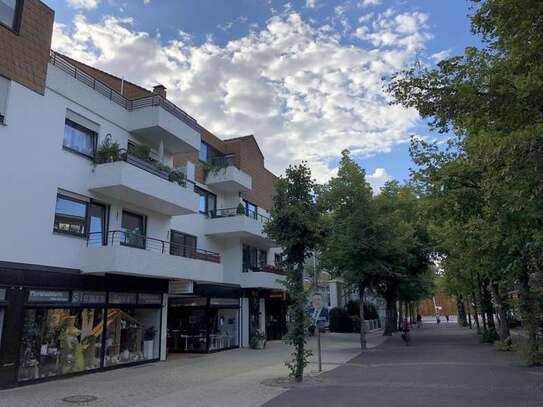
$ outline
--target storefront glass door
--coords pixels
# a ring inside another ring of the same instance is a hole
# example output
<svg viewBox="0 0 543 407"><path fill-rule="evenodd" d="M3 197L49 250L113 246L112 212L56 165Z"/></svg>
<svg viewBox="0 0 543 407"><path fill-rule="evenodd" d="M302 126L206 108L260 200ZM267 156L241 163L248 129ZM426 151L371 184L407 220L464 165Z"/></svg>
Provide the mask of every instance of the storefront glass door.
<svg viewBox="0 0 543 407"><path fill-rule="evenodd" d="M21 309L20 306L24 300L24 296L23 291L17 288L0 287L0 387L14 384L16 382L18 353L19 345L19 338L17 334L20 330L22 316L17 313Z"/></svg>

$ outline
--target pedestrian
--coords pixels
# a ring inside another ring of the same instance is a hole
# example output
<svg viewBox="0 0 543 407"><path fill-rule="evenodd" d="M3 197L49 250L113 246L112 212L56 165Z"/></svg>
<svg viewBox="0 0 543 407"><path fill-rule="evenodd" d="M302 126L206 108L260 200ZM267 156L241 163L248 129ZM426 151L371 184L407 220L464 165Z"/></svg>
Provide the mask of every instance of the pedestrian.
<svg viewBox="0 0 543 407"><path fill-rule="evenodd" d="M420 313L417 313L416 319L417 323L417 327L420 328L422 328L422 315L421 317Z"/></svg>
<svg viewBox="0 0 543 407"><path fill-rule="evenodd" d="M449 321L449 315L447 314L445 315L446 319L447 324Z"/></svg>

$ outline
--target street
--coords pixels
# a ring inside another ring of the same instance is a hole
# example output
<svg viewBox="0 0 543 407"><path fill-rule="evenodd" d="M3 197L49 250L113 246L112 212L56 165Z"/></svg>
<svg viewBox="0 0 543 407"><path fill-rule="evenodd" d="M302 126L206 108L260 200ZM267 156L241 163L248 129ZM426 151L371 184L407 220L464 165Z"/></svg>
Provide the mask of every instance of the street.
<svg viewBox="0 0 543 407"><path fill-rule="evenodd" d="M510 407L543 406L543 368L527 368L517 354L497 352L493 346L479 343L479 339L473 332L454 323L443 323L438 327L434 324L427 324L421 329L413 328L412 341L407 348L398 336L391 338L381 346L368 350L337 369L323 374L318 385L302 385L290 390L267 403L265 407L312 406L369 406L374 407L415 406Z"/></svg>

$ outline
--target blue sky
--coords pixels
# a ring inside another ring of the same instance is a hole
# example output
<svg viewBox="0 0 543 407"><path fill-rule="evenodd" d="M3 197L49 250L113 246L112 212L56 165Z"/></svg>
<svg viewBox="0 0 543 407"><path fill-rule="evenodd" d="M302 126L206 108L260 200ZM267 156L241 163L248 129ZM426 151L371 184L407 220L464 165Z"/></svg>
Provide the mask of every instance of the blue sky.
<svg viewBox="0 0 543 407"><path fill-rule="evenodd" d="M407 142L411 133L433 138L415 112L392 106L383 91L381 78L410 65L417 59L430 66L441 57L461 53L466 46L477 44L477 39L469 32L469 2L462 0L311 0L289 1L266 0L45 0L55 11L56 24L53 47L85 62L148 87L158 83L166 85L169 97L221 138L250 134L255 135L265 153L267 166L278 174L291 162L308 161L320 182L334 175L338 155L343 148L349 148L356 159L366 170L373 185L378 186L387 178L406 179L410 165Z"/></svg>

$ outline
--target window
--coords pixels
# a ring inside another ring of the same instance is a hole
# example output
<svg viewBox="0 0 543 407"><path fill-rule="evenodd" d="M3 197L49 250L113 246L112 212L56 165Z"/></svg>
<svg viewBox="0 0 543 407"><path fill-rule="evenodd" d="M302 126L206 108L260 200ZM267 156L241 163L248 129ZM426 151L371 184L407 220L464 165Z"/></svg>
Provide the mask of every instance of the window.
<svg viewBox="0 0 543 407"><path fill-rule="evenodd" d="M86 234L87 212L88 202L87 202L63 195L59 194L57 196L55 215L54 226L54 232L66 233L84 237Z"/></svg>
<svg viewBox="0 0 543 407"><path fill-rule="evenodd" d="M258 211L258 207L254 204L246 200L242 200L244 201L246 214L249 217L256 219L257 217Z"/></svg>
<svg viewBox="0 0 543 407"><path fill-rule="evenodd" d="M122 232L122 239L121 243L124 245L144 249L145 247L145 237L146 233L145 228L145 216L137 214L132 213L127 211L123 211L122 216L121 228Z"/></svg>
<svg viewBox="0 0 543 407"><path fill-rule="evenodd" d="M199 212L205 214L209 215L211 213L216 213L216 195L199 187L195 187L195 192L200 195L199 204Z"/></svg>
<svg viewBox="0 0 543 407"><path fill-rule="evenodd" d="M203 142L201 142L200 145L199 156L199 160L203 162L207 162L208 158L208 145Z"/></svg>
<svg viewBox="0 0 543 407"><path fill-rule="evenodd" d="M97 133L67 118L65 121L64 137L63 142L63 147L68 150L72 151L90 158L94 158L97 139Z"/></svg>
<svg viewBox="0 0 543 407"><path fill-rule="evenodd" d="M274 263L276 266L280 266L282 264L283 258L282 260L282 255L279 253L275 253L274 256Z"/></svg>
<svg viewBox="0 0 543 407"><path fill-rule="evenodd" d="M173 230L171 231L170 246L170 254L173 255L185 257L193 257L195 251L197 246L197 237Z"/></svg>
<svg viewBox="0 0 543 407"><path fill-rule="evenodd" d="M267 263L267 251L263 250L259 250L258 253L258 265L260 268L264 267Z"/></svg>
<svg viewBox="0 0 543 407"><path fill-rule="evenodd" d="M107 237L106 210L106 206L101 204L95 203L94 202L90 204L89 209L88 230L89 228L89 241L92 241L93 243L105 245L107 242Z"/></svg>
<svg viewBox="0 0 543 407"><path fill-rule="evenodd" d="M6 115L7 107L8 95L10 84L10 80L7 79L1 76L0 77L0 124L4 124ZM0 4L1 4L1 0L0 0Z"/></svg>
<svg viewBox="0 0 543 407"><path fill-rule="evenodd" d="M0 0L0 24L5 26L12 30L16 31L18 30L20 9L22 5L22 0Z"/></svg>

